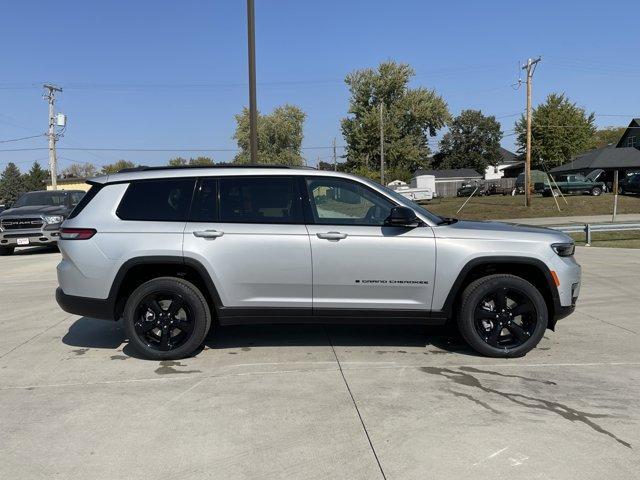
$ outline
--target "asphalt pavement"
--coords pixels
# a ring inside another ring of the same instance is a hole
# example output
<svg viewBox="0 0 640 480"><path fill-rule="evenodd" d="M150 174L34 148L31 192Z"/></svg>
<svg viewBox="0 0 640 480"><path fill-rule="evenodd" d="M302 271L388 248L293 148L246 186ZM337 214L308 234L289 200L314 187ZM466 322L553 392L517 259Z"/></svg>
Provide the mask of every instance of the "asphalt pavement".
<svg viewBox="0 0 640 480"><path fill-rule="evenodd" d="M576 313L560 322L555 332L548 331L538 348L523 358L506 360L477 357L451 330L416 327L334 327L274 326L218 328L196 357L179 361L148 361L133 357L118 323L68 315L54 303L55 269L60 254L31 248L0 261L0 478L23 479L383 479L633 479L640 473L640 329L638 321L640 250L577 248L577 257L584 267L583 288Z"/></svg>

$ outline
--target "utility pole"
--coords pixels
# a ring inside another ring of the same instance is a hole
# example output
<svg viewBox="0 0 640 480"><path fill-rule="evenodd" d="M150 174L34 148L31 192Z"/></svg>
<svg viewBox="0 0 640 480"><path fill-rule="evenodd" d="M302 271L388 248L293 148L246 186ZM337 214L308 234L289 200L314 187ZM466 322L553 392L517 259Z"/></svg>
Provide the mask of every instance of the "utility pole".
<svg viewBox="0 0 640 480"><path fill-rule="evenodd" d="M334 137L332 145L333 149L333 155L334 171L337 171L337 164L336 145L336 138Z"/></svg>
<svg viewBox="0 0 640 480"><path fill-rule="evenodd" d="M526 150L525 173L525 205L530 208L531 204L531 161L532 129L532 109L531 105L532 91L532 78L537 64L541 61L541 57L536 58L538 59L533 60L529 58L526 65L521 68L526 71L527 76L526 80L527 84L527 105L526 109L527 125Z"/></svg>
<svg viewBox="0 0 640 480"><path fill-rule="evenodd" d="M385 186L384 173L384 125L383 112L384 104L381 102L379 106L380 112L380 157L381 155L380 172L381 184Z"/></svg>
<svg viewBox="0 0 640 480"><path fill-rule="evenodd" d="M52 84L44 84L43 87L47 90L44 97L48 102L49 110L48 147L49 151L49 162L52 187L53 190L57 190L57 167L56 146L57 136L55 131L56 121L54 113L55 92L62 92L62 89Z"/></svg>
<svg viewBox="0 0 640 480"><path fill-rule="evenodd" d="M256 76L255 53L255 19L254 0L247 0L248 43L248 55L249 87L249 103L250 125L250 156L252 164L258 164L257 152L258 148L257 131Z"/></svg>

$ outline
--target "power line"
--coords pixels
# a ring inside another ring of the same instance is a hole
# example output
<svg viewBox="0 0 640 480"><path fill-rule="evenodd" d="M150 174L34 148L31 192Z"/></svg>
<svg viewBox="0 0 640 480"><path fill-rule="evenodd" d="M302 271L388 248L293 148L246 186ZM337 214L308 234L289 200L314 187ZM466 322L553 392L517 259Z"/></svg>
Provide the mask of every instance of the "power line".
<svg viewBox="0 0 640 480"><path fill-rule="evenodd" d="M95 151L134 152L222 152L237 152L242 150L238 148L215 148L209 147L199 148L193 147L179 148L133 148L111 147L61 147L56 150L63 151L86 151L88 152ZM0 152L10 152L29 151L48 150L48 147L32 147L30 148L0 149ZM300 150L309 150L334 149L333 145L315 146L300 147ZM343 145L336 145L336 148L347 148ZM285 148L297 148L292 145Z"/></svg>
<svg viewBox="0 0 640 480"><path fill-rule="evenodd" d="M38 134L40 135L36 135L18 138L5 140L1 140L0 143L6 143L24 140L42 137L45 135L43 134Z"/></svg>

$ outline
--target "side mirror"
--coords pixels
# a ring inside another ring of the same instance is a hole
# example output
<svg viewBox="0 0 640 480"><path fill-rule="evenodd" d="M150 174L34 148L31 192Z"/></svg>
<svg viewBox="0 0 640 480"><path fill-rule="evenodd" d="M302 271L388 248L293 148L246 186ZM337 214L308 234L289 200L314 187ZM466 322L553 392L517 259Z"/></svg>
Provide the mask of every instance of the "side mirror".
<svg viewBox="0 0 640 480"><path fill-rule="evenodd" d="M389 216L385 220L385 225L390 226L410 227L414 227L419 224L419 220L414 211L407 207L399 206L391 208Z"/></svg>

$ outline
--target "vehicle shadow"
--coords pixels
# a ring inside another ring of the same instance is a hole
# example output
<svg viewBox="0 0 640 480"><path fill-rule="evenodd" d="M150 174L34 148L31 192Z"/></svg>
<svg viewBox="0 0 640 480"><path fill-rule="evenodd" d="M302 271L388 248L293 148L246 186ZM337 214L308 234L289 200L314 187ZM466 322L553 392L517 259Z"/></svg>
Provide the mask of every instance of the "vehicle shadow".
<svg viewBox="0 0 640 480"><path fill-rule="evenodd" d="M117 322L95 319L87 317L81 317L70 326L67 332L62 338L62 342L67 345L75 347L103 349L116 349L126 341L121 322Z"/></svg>
<svg viewBox="0 0 640 480"><path fill-rule="evenodd" d="M434 350L433 348L456 354L478 356L463 340L453 328L448 326L438 327L391 325L332 325L328 326L316 325L270 325L214 326L202 346L217 350L244 348L258 349L268 347L320 346L349 347L416 347ZM64 344L75 347L117 350L123 345L123 353L134 358L142 358L128 345L121 322L117 322L81 317L70 326L68 332L61 338Z"/></svg>
<svg viewBox="0 0 640 480"><path fill-rule="evenodd" d="M43 254L58 253L59 251L56 245L47 246L20 247L13 251L13 255L20 256L34 255Z"/></svg>
<svg viewBox="0 0 640 480"><path fill-rule="evenodd" d="M478 356L464 341L455 329L449 326L436 327L428 326L383 325L253 325L251 326L227 326L214 328L205 341L205 345L212 349L247 348L290 346L321 346L332 345L336 347L418 347L427 348L431 346L444 351L465 355Z"/></svg>

